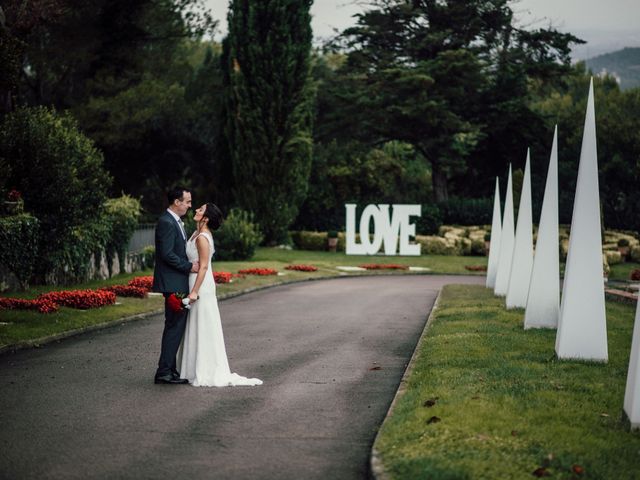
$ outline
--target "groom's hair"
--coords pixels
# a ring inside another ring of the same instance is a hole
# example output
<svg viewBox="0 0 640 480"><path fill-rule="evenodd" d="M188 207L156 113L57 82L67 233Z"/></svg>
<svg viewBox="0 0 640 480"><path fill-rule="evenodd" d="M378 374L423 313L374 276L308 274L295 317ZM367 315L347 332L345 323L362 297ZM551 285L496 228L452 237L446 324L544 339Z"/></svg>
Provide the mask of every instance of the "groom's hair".
<svg viewBox="0 0 640 480"><path fill-rule="evenodd" d="M203 216L209 219L208 226L212 231L216 230L222 225L223 221L223 215L221 210L215 204L211 203L206 203L206 207Z"/></svg>
<svg viewBox="0 0 640 480"><path fill-rule="evenodd" d="M190 189L180 186L176 186L168 191L167 193L167 197L169 205L172 205L175 199L183 200L182 199L185 191L191 193Z"/></svg>

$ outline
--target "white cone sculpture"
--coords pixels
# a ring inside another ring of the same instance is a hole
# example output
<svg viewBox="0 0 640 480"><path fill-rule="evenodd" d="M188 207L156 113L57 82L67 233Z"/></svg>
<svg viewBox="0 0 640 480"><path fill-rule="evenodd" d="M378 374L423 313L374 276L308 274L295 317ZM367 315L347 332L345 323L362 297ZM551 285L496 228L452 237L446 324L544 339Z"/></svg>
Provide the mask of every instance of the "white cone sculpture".
<svg viewBox="0 0 640 480"><path fill-rule="evenodd" d="M639 300L636 312L635 323L633 331L631 351L624 401L624 410L630 421L632 429L640 428L640 302Z"/></svg>
<svg viewBox="0 0 640 480"><path fill-rule="evenodd" d="M572 358L599 361L607 361L608 357L603 267L597 156L593 80L591 80L587 105L579 167L562 296L560 315L555 348L558 358L563 359Z"/></svg>
<svg viewBox="0 0 640 480"><path fill-rule="evenodd" d="M557 328L559 313L559 257L558 206L558 174L557 141L557 125L554 134L539 226L532 273L524 320L524 328Z"/></svg>
<svg viewBox="0 0 640 480"><path fill-rule="evenodd" d="M498 263L500 248L501 233L502 227L500 205L499 181L496 176L496 181L494 201L489 253L487 273L486 286L488 288L494 288L495 286L498 267Z"/></svg>
<svg viewBox="0 0 640 480"><path fill-rule="evenodd" d="M522 189L520 198L513 253L509 283L506 298L506 305L507 309L516 308L525 308L526 306L533 263L533 233L531 187L530 160L529 149L527 154Z"/></svg>
<svg viewBox="0 0 640 480"><path fill-rule="evenodd" d="M505 296L507 292L511 268L511 264L514 242L514 221L511 164L509 169L502 228L501 232L500 251L494 291L495 295L500 296Z"/></svg>

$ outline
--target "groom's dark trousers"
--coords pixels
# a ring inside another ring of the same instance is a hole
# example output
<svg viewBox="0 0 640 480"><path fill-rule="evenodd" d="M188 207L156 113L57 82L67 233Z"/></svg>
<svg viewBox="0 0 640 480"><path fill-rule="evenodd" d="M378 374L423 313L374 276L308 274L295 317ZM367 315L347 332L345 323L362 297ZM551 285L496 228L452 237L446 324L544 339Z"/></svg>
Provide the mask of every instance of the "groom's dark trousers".
<svg viewBox="0 0 640 480"><path fill-rule="evenodd" d="M161 350L156 377L165 376L177 372L176 365L176 355L184 333L187 319L188 310L184 309L178 312L172 311L169 307L167 299L171 293L180 293L186 296L189 290L189 273L192 267L192 263L188 261L186 253L186 240L177 221L168 211L160 216L157 224L155 234L155 259L153 291L162 292L165 298L165 324L162 339Z"/></svg>

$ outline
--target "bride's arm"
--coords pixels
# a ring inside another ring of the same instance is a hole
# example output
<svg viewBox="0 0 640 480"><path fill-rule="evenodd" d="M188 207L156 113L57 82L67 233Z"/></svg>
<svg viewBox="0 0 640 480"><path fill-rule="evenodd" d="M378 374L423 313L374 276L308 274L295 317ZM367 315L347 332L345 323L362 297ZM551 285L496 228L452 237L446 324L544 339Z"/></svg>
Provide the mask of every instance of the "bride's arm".
<svg viewBox="0 0 640 480"><path fill-rule="evenodd" d="M193 302L197 300L200 287L210 266L209 261L209 249L210 247L209 242L203 235L196 238L196 244L198 252L200 267L198 271L195 283L188 297Z"/></svg>

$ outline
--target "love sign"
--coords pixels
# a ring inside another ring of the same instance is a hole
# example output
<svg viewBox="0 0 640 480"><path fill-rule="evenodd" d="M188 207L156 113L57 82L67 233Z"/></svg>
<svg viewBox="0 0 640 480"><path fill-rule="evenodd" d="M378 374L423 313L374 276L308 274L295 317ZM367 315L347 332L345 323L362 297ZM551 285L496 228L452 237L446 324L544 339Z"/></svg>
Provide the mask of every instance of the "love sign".
<svg viewBox="0 0 640 480"><path fill-rule="evenodd" d="M409 243L409 236L415 236L415 224L410 224L410 216L421 216L421 205L415 205L393 204L393 216L390 216L390 205L386 204L375 205L371 204L365 207L360 218L359 229L361 243L356 242L356 204L346 204L346 254L353 255L373 255L379 251L383 243L385 255L396 255L399 242L399 255L420 255L420 244L413 245ZM373 240L370 239L370 226L372 220L374 224Z"/></svg>

